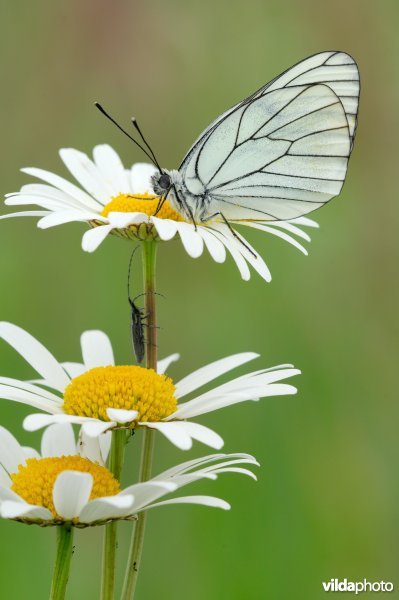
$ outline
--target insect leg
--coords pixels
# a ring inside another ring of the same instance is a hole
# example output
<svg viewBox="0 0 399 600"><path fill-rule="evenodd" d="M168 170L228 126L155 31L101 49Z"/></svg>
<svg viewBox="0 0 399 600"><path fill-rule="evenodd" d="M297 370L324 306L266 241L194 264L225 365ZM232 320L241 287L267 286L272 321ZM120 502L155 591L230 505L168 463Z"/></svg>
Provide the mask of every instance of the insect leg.
<svg viewBox="0 0 399 600"><path fill-rule="evenodd" d="M176 196L177 199L180 204L184 206L185 209L188 213L194 225L195 229L196 232L197 230L197 224L194 217L193 213L189 205L182 199L180 197L178 193L175 185L173 185L173 188L175 192Z"/></svg>
<svg viewBox="0 0 399 600"><path fill-rule="evenodd" d="M155 216L159 213L163 206L167 198L167 194L168 194L170 190L168 190L166 194L159 199L156 210L153 216Z"/></svg>
<svg viewBox="0 0 399 600"><path fill-rule="evenodd" d="M138 298L149 294L154 295L156 295L162 297L163 299L167 298L163 294L155 291L150 291L152 292L144 292L137 295L134 299L134 301Z"/></svg>
<svg viewBox="0 0 399 600"><path fill-rule="evenodd" d="M210 216L205 219L201 219L202 222L205 222L217 216L221 216L221 217L235 239L236 239L255 257L253 258L257 258L257 256L254 252L243 240L240 235L237 234L227 219L222 212L219 211Z"/></svg>

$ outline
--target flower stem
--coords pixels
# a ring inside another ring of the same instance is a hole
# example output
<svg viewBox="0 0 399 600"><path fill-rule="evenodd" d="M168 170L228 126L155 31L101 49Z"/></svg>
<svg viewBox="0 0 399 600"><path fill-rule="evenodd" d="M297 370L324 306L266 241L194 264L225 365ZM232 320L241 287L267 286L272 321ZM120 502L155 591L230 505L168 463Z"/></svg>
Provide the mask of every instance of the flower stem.
<svg viewBox="0 0 399 600"><path fill-rule="evenodd" d="M105 526L103 553L102 579L101 584L101 600L113 600L114 596L115 582L115 571L117 543L117 522L114 521ZM125 430L113 430L109 464L109 469L117 480L120 481L123 463L124 451L126 440L126 435Z"/></svg>
<svg viewBox="0 0 399 600"><path fill-rule="evenodd" d="M146 362L147 368L157 369L157 333L155 279L157 242L147 241L142 243L144 288L145 296L145 307L147 318ZM143 547L147 513L144 511L139 514L132 537L121 600L129 600L134 597L139 571ZM154 431L144 427L139 477L140 482L148 480L151 476L154 445Z"/></svg>
<svg viewBox="0 0 399 600"><path fill-rule="evenodd" d="M56 527L57 543L56 559L54 567L52 585L50 595L50 600L64 600L70 571L70 566L73 550L72 546L73 538L73 527L69 524L64 524L64 525Z"/></svg>

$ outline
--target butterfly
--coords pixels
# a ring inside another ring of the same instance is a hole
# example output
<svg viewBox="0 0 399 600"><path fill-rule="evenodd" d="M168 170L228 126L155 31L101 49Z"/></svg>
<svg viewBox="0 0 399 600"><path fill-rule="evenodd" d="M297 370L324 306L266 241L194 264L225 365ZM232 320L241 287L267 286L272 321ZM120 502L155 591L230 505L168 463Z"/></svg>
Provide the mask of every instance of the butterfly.
<svg viewBox="0 0 399 600"><path fill-rule="evenodd" d="M303 216L322 206L340 193L344 182L356 132L360 85L358 68L354 59L344 52L326 51L312 56L298 63L222 114L210 124L194 143L184 158L178 170L159 169L152 177L153 191L191 222L203 224L212 219L222 219L227 225L229 221L259 221L288 220Z"/></svg>

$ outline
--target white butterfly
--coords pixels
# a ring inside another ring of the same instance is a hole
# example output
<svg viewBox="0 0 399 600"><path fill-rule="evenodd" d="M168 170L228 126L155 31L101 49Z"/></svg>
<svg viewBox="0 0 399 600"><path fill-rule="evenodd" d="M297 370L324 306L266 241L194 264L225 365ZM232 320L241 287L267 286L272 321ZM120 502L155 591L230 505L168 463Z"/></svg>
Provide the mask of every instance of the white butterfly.
<svg viewBox="0 0 399 600"><path fill-rule="evenodd" d="M344 52L330 51L314 55L297 64L221 115L201 134L183 160L178 170L164 170L157 172L152 179L154 192L169 201L185 218L195 223L203 223L215 218L238 221L287 220L302 216L320 207L340 193L345 177L356 128L360 86L358 68L353 58Z"/></svg>

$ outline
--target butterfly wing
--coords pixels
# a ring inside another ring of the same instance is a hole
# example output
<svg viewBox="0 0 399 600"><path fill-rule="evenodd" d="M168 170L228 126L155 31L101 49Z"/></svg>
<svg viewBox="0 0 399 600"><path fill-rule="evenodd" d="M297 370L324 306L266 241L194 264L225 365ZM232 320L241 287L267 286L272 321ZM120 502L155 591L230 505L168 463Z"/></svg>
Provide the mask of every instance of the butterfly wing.
<svg viewBox="0 0 399 600"><path fill-rule="evenodd" d="M230 220L285 220L303 215L321 206L340 192L346 173L348 159L352 148L355 131L359 92L359 76L355 61L347 54L340 52L324 52L302 61L226 112L210 125L195 143L184 159L179 170L188 191L198 197L207 197L206 219L219 212Z"/></svg>

